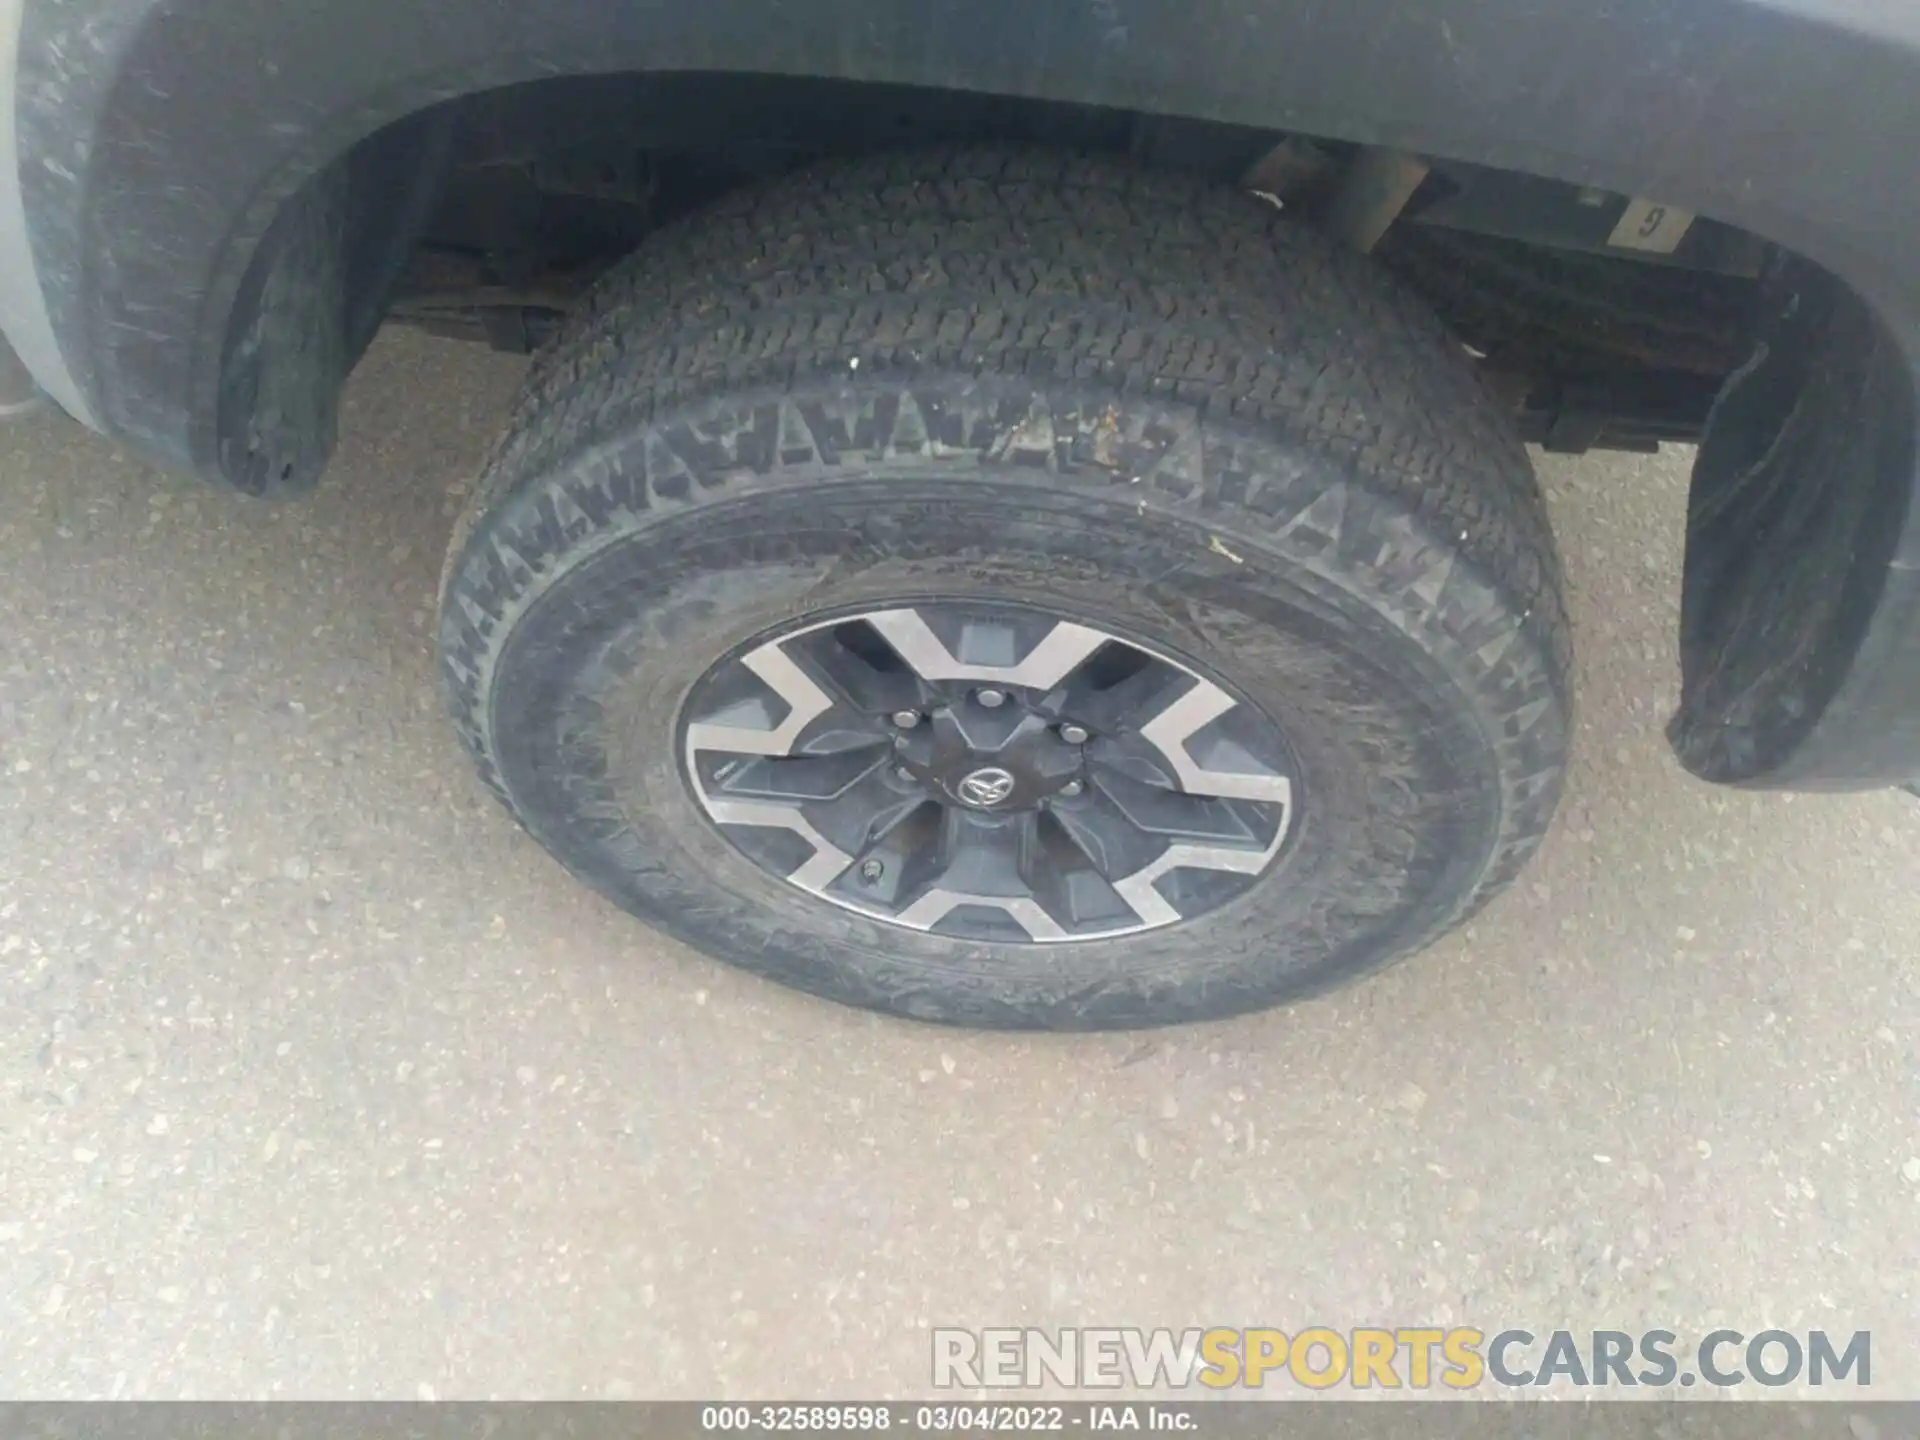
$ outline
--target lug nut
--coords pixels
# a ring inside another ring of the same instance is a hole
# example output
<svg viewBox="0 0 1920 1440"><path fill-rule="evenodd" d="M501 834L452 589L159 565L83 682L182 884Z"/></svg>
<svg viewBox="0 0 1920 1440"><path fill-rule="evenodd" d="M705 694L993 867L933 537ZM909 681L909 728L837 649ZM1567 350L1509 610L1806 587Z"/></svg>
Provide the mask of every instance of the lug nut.
<svg viewBox="0 0 1920 1440"><path fill-rule="evenodd" d="M975 697L979 704L987 708L998 708L1004 704L1007 698L1006 693L1000 690L988 688L979 690Z"/></svg>
<svg viewBox="0 0 1920 1440"><path fill-rule="evenodd" d="M1083 727L1075 724L1068 723L1061 726L1058 733L1061 739L1070 745L1084 745L1090 740L1090 732Z"/></svg>
<svg viewBox="0 0 1920 1440"><path fill-rule="evenodd" d="M1066 782L1061 788L1059 794L1070 797L1077 796L1083 793L1084 787L1082 780L1074 779Z"/></svg>
<svg viewBox="0 0 1920 1440"><path fill-rule="evenodd" d="M859 872L863 881L869 883L876 883L884 876L885 870L884 863L878 859L870 859L862 864Z"/></svg>
<svg viewBox="0 0 1920 1440"><path fill-rule="evenodd" d="M892 724L901 729L910 729L916 727L920 720L920 714L913 710L902 709L893 713L891 717Z"/></svg>

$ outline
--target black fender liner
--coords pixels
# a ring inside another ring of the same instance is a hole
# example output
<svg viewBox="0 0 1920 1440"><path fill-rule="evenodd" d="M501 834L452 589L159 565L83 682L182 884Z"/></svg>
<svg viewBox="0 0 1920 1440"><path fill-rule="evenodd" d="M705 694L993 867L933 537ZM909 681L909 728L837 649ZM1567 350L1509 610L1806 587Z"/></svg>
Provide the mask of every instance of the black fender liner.
<svg viewBox="0 0 1920 1440"><path fill-rule="evenodd" d="M1900 783L1911 778L1920 746L1920 563L1908 525L1914 440L1914 384L1901 348L1856 295L1806 263L1786 263L1767 279L1767 315L1753 357L1723 388L1696 462L1690 495L1682 620L1683 699L1669 736L1686 767L1709 781L1780 786L1828 781Z"/></svg>
<svg viewBox="0 0 1920 1440"><path fill-rule="evenodd" d="M252 258L233 305L218 374L216 474L245 494L267 496L305 491L317 481L334 448L341 383L376 333L408 255L427 223L449 162L456 125L452 109L440 106L376 133L304 184L282 208Z"/></svg>

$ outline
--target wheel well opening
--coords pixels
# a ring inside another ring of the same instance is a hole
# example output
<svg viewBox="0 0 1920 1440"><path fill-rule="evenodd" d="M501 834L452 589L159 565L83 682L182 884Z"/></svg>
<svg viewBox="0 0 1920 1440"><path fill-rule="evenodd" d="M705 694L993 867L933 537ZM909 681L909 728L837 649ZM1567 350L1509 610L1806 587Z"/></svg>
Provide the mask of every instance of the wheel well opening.
<svg viewBox="0 0 1920 1440"><path fill-rule="evenodd" d="M1131 156L1148 165L1193 171L1256 190L1318 222L1339 204L1341 183L1369 153L1348 142L1205 120L954 90L764 75L680 73L559 78L491 90L444 107L454 129L432 211L382 305L393 320L517 352L539 348L593 281L649 234L726 192L822 159L904 147L989 143L1045 146ZM1434 306L1512 407L1524 438L1566 453L1601 447L1648 450L1667 440L1698 440L1721 384L1747 359L1759 310L1760 280L1773 248L1740 229L1636 197L1460 162L1427 159L1376 249L1377 257Z"/></svg>

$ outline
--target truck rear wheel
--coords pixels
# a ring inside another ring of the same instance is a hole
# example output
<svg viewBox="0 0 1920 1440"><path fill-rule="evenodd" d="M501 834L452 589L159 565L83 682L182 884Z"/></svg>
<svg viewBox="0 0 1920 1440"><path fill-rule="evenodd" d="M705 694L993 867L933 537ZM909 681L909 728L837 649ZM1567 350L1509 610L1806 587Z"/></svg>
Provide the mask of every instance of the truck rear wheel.
<svg viewBox="0 0 1920 1440"><path fill-rule="evenodd" d="M820 995L924 1020L1007 1028L1116 1029L1226 1016L1316 991L1423 947L1512 880L1547 828L1560 787L1568 733L1568 636L1551 536L1524 452L1440 325L1385 275L1233 190L1079 156L964 152L873 158L792 176L660 235L606 281L534 372L449 555L440 643L453 715L487 785L567 869L640 918L719 958Z"/></svg>

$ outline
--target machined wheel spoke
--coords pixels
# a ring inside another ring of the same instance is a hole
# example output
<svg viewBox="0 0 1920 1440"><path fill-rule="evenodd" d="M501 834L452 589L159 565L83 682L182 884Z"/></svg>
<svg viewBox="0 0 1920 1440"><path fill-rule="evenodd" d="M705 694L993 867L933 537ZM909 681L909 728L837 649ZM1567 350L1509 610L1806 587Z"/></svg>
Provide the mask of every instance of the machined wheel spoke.
<svg viewBox="0 0 1920 1440"><path fill-rule="evenodd" d="M812 853L804 862L784 875L788 881L805 889L821 893L852 864L853 857L833 844L813 827L797 806L785 801L710 799L707 803L708 813L718 824L789 831L811 846Z"/></svg>
<svg viewBox="0 0 1920 1440"><path fill-rule="evenodd" d="M1139 735L1164 756L1182 790L1189 794L1255 800L1284 806L1291 804L1291 782L1287 777L1264 766L1243 748L1225 737L1210 737L1203 756L1197 756L1189 746L1195 737L1240 705L1227 691L1197 676L1189 688L1139 728Z"/></svg>
<svg viewBox="0 0 1920 1440"><path fill-rule="evenodd" d="M1072 927L1127 924L1133 912L1113 885L1100 857L1089 850L1084 830L1077 833L1057 810L1041 817L1035 827L1033 860L1027 875L1036 899L1049 913Z"/></svg>
<svg viewBox="0 0 1920 1440"><path fill-rule="evenodd" d="M863 857L928 801L919 791L905 792L888 783L880 766L867 771L857 783L822 802L805 806L807 816L816 829L857 858Z"/></svg>
<svg viewBox="0 0 1920 1440"><path fill-rule="evenodd" d="M686 743L689 753L708 750L772 756L789 754L806 726L833 707L831 696L777 643L768 643L741 657L739 664L758 678L786 712L776 720L771 707L758 697L749 697L730 705L713 718L698 721L688 727Z"/></svg>
<svg viewBox="0 0 1920 1440"><path fill-rule="evenodd" d="M1001 912L1017 924L1032 941L1075 939L1032 897L1005 897L977 895L942 888L927 892L912 905L894 917L897 922L915 929L934 930L960 910L984 910Z"/></svg>
<svg viewBox="0 0 1920 1440"><path fill-rule="evenodd" d="M999 912L1021 928L1032 939L1061 939L1069 934L1030 884L1028 855L1034 846L1035 816L1023 815L1000 825L986 826L963 814L950 815L941 837L941 866L898 913L900 923L931 930L958 910Z"/></svg>
<svg viewBox="0 0 1920 1440"><path fill-rule="evenodd" d="M1165 847L1165 839L1141 829L1113 799L1099 775L1080 803L1056 806L1049 816L1085 859L1086 864L1110 882L1133 872L1152 862Z"/></svg>
<svg viewBox="0 0 1920 1440"><path fill-rule="evenodd" d="M918 676L869 623L857 620L816 630L792 643L801 648L826 687L852 710L880 716L921 704L925 696Z"/></svg>
<svg viewBox="0 0 1920 1440"><path fill-rule="evenodd" d="M1203 827L1190 825L1174 832L1147 830L1113 800L1102 784L1089 805L1057 808L1049 818L1057 823L1118 903L1146 924L1164 924L1180 918L1178 907L1167 901L1158 888L1161 879L1179 869L1214 870L1237 874L1257 874L1272 859L1284 831L1271 840L1260 840L1254 831L1229 815L1207 839ZM1139 790L1177 805L1219 807L1221 803L1140 786Z"/></svg>
<svg viewBox="0 0 1920 1440"><path fill-rule="evenodd" d="M1142 717L1153 715L1179 697L1190 683L1188 675L1168 665L1155 663L1128 647L1109 646L1096 653L1062 688L1058 702L1061 709L1089 725L1096 734L1116 735L1139 724Z"/></svg>
<svg viewBox="0 0 1920 1440"><path fill-rule="evenodd" d="M867 620L914 671L927 681L966 681L1051 690L1109 639L1102 632L1071 621L1054 621L1041 637L1021 654L1020 625L988 620L960 624L950 640L939 635L918 609L896 609L869 615Z"/></svg>
<svg viewBox="0 0 1920 1440"><path fill-rule="evenodd" d="M715 779L715 788L727 796L804 803L812 801L830 801L848 792L885 764L891 753L870 740L863 746L820 755L751 758L732 762Z"/></svg>
<svg viewBox="0 0 1920 1440"><path fill-rule="evenodd" d="M1169 846L1159 859L1141 870L1115 883L1115 888L1146 925L1171 924L1185 917L1179 907L1166 899L1158 887L1158 881L1180 869L1209 870L1242 875L1257 875L1266 868L1279 848L1280 841L1276 840L1267 850L1256 852L1243 849L1184 844Z"/></svg>
<svg viewBox="0 0 1920 1440"><path fill-rule="evenodd" d="M1096 766L1094 773L1094 789L1133 829L1152 837L1259 849L1265 847L1259 827L1250 822L1246 802L1234 802L1145 783L1118 768Z"/></svg>
<svg viewBox="0 0 1920 1440"><path fill-rule="evenodd" d="M944 863L938 883L943 887L970 894L1017 896L1025 891L1022 856L1030 842L1028 834L1033 818L1029 813L1004 820L982 820L961 807L949 807L941 839L941 857Z"/></svg>

